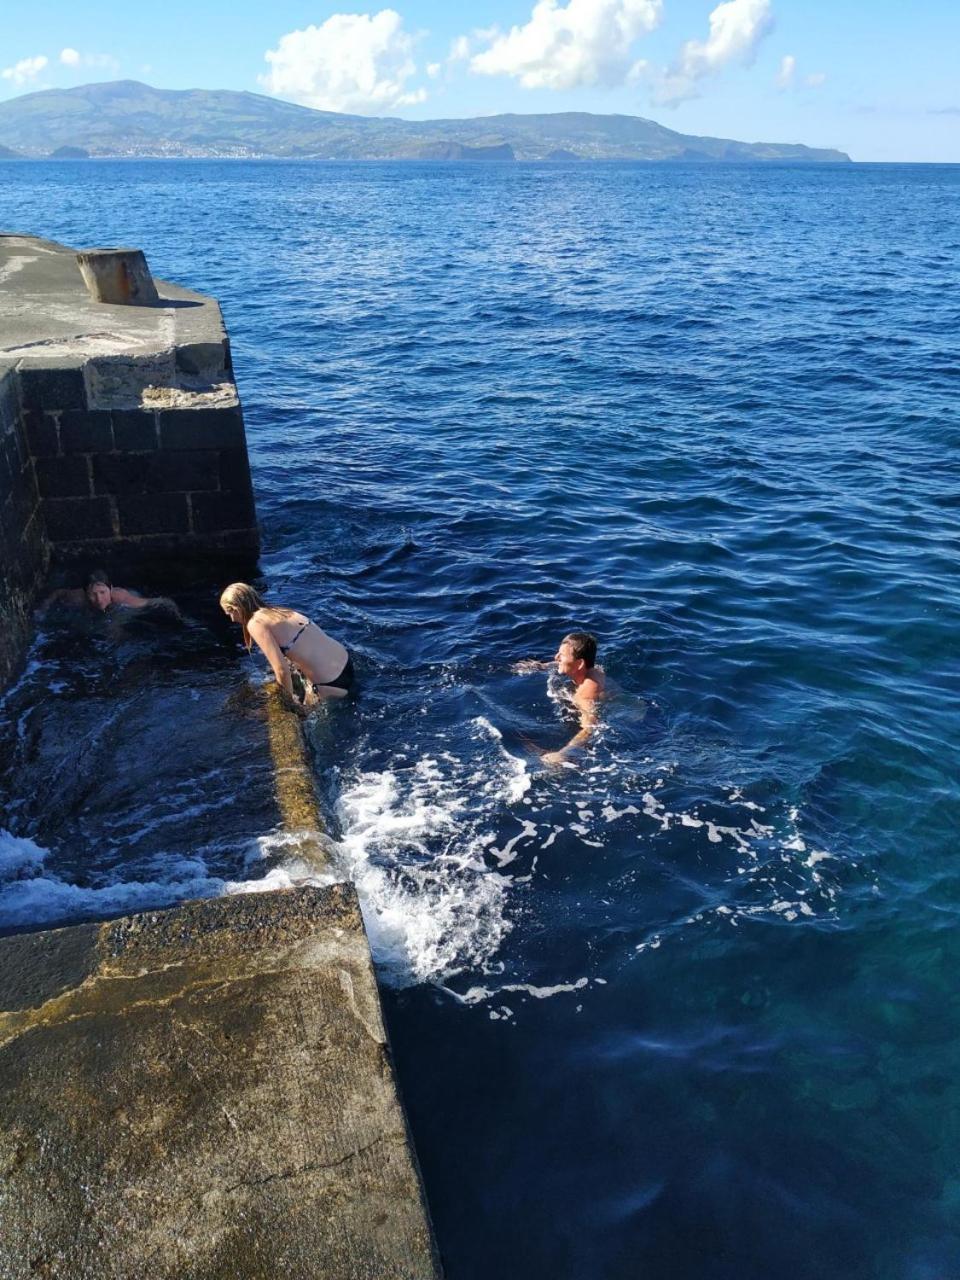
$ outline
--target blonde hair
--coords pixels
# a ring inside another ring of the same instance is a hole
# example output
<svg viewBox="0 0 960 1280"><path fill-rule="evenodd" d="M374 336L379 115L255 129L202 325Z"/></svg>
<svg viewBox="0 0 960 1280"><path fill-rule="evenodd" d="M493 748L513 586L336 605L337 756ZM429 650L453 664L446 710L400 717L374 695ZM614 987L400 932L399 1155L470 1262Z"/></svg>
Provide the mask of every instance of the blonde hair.
<svg viewBox="0 0 960 1280"><path fill-rule="evenodd" d="M261 609L268 609L269 607L256 589L247 584L238 582L231 584L225 588L220 597L220 608L230 607L239 613L243 639L249 652L252 647L252 640L249 634L247 624L254 613Z"/></svg>

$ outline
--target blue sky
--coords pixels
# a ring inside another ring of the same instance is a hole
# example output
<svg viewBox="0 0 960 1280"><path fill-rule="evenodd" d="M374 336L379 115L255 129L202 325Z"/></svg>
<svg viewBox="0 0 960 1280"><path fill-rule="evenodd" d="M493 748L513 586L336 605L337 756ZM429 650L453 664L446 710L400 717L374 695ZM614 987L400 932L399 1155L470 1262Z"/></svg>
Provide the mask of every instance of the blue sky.
<svg viewBox="0 0 960 1280"><path fill-rule="evenodd" d="M846 2L837 0L484 0L458 8L436 0L397 0L391 7L301 0L236 0L232 3L167 0L163 7L105 0L4 1L0 64L0 98L96 81L132 77L162 88L247 89L330 110L424 118L575 110L643 115L685 133L840 147L856 159L960 162L960 78L955 69L960 43L960 0Z"/></svg>

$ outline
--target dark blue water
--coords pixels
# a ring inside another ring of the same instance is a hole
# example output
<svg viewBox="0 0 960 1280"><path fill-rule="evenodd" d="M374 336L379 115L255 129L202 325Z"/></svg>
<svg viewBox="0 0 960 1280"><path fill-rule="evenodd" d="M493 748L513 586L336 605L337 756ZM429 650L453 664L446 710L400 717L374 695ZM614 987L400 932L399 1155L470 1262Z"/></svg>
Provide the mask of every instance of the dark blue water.
<svg viewBox="0 0 960 1280"><path fill-rule="evenodd" d="M449 1279L766 1280L771 1276L936 1280L960 1275L960 966L958 482L960 167L437 166L106 163L0 165L0 225L77 244L142 244L156 274L217 294L225 309L248 426L271 595L312 614L359 655L363 697L313 726L318 771L344 873L357 878L382 977L398 1069ZM510 672L515 658L550 655L572 625L593 629L621 694L575 767L544 769L528 741L556 748L573 729L555 681Z"/></svg>

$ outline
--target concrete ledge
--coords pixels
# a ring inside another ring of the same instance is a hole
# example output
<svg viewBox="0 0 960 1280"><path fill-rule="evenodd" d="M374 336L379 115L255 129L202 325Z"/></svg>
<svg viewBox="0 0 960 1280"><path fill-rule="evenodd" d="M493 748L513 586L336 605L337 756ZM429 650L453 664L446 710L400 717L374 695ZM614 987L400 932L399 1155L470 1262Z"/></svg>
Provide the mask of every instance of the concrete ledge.
<svg viewBox="0 0 960 1280"><path fill-rule="evenodd" d="M136 1280L302 1280L429 1280L438 1274L425 1207L393 1081L372 968L354 888L336 885L206 901L107 923L0 940L0 1273L8 1280L42 1277Z"/></svg>
<svg viewBox="0 0 960 1280"><path fill-rule="evenodd" d="M153 302L133 306L94 301L88 294L73 250L28 236L0 234L0 382L6 370L14 379L16 429L26 444L49 555L58 568L121 555L127 563L203 553L212 561L244 554L251 563L257 557L259 542L242 411L233 376L231 353L217 301L161 280ZM9 487L0 465L0 501Z"/></svg>
<svg viewBox="0 0 960 1280"><path fill-rule="evenodd" d="M284 706L279 686L274 683L266 686L267 726L275 779L275 791L284 829L291 839L291 853L315 874L327 874L332 868L326 840L325 829L317 799L315 784L301 725L296 715Z"/></svg>

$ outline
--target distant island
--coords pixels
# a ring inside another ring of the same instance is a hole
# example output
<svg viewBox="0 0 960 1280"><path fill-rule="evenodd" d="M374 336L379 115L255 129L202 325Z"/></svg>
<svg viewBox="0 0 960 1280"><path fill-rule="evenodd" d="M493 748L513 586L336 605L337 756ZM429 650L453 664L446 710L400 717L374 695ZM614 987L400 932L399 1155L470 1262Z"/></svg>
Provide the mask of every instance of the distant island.
<svg viewBox="0 0 960 1280"><path fill-rule="evenodd" d="M90 154L85 148L72 145L64 145L58 147L50 153L50 159L86 159L90 158Z"/></svg>
<svg viewBox="0 0 960 1280"><path fill-rule="evenodd" d="M0 103L0 158L117 157L146 158L271 158L337 160L551 161L555 163L597 160L736 163L772 161L850 163L850 157L838 150L783 143L751 143L681 134L642 117L569 112L546 114L508 114L460 120L414 121L320 111L249 92L193 90L169 91L128 80L31 93Z"/></svg>

